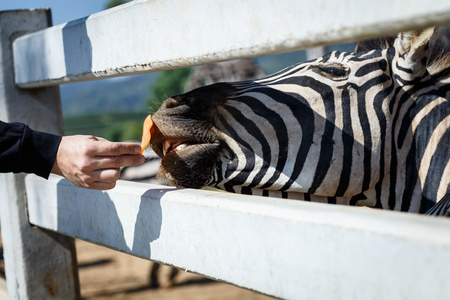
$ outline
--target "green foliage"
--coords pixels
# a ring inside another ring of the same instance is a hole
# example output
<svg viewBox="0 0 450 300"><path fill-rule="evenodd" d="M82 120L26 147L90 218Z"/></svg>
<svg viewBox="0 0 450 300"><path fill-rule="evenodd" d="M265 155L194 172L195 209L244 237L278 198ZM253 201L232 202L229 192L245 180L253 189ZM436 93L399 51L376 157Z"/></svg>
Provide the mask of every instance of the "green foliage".
<svg viewBox="0 0 450 300"><path fill-rule="evenodd" d="M128 0L109 0L109 1L106 5L106 9L107 9L120 5L124 4L130 1Z"/></svg>
<svg viewBox="0 0 450 300"><path fill-rule="evenodd" d="M86 81L62 85L60 86L62 106L64 116L88 115L117 112L148 112L146 100L148 97L149 87L156 81L157 73L143 73L145 74L132 75L124 77L104 79L92 81Z"/></svg>
<svg viewBox="0 0 450 300"><path fill-rule="evenodd" d="M192 68L182 68L180 69L167 70L160 72L155 82L151 87L152 96L147 99L147 103L149 107L151 113L155 112L160 106L163 101L170 96L177 95L183 93L186 82Z"/></svg>
<svg viewBox="0 0 450 300"><path fill-rule="evenodd" d="M142 132L143 122L134 121L125 122L120 124L114 124L106 127L104 137L111 141L139 141L142 136Z"/></svg>
<svg viewBox="0 0 450 300"><path fill-rule="evenodd" d="M140 113L107 113L92 115L87 115L72 117L68 117L64 118L64 124L65 134L68 135L80 134L91 135L102 137L112 141L140 141L142 134L142 129L143 123L147 115L144 111Z"/></svg>

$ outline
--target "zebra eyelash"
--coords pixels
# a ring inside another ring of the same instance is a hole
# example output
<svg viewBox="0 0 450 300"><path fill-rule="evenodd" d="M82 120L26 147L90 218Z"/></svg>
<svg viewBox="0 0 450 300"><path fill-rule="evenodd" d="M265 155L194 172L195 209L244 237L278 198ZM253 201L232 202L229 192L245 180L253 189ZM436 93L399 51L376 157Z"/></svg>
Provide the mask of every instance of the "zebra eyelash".
<svg viewBox="0 0 450 300"><path fill-rule="evenodd" d="M348 79L348 76L350 72L350 69L342 66L340 65L332 64L334 65L321 65L311 66L311 69L315 72L327 78L331 79L335 81L340 81Z"/></svg>

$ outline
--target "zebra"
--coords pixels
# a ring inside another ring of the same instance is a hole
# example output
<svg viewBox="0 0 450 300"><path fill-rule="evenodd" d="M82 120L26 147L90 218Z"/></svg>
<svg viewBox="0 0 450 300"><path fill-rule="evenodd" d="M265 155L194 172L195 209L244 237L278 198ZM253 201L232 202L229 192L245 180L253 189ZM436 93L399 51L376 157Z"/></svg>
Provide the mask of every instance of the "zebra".
<svg viewBox="0 0 450 300"><path fill-rule="evenodd" d="M450 54L436 55L429 47L436 28L401 33L390 41L386 39L385 46L374 48L368 43L361 42L354 53L335 51L316 59L294 65L259 80L212 84L167 99L154 114L151 147L162 159L159 175L175 186L193 188L209 186L231 192L337 204L361 206L419 213L430 212L437 215L449 215L450 165L448 148L450 144Z"/></svg>

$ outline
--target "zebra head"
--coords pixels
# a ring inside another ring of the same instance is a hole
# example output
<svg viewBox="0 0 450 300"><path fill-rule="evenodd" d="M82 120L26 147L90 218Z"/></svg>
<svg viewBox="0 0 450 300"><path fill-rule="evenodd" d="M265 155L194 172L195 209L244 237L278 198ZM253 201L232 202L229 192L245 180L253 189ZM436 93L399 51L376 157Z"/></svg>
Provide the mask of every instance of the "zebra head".
<svg viewBox="0 0 450 300"><path fill-rule="evenodd" d="M152 117L156 128L152 136L151 147L162 159L160 174L176 186L198 188L207 185L234 192L284 196L297 193L301 199L314 195L347 203L380 206L389 205L390 193L408 187L412 196L420 184L418 174L414 183L404 183L408 170L407 162L413 142L414 131L411 126L413 101L428 93L440 89L436 80L431 77L427 69L427 50L434 28L422 31L398 34L393 47L350 53L336 51L314 60L294 65L260 80L210 85L167 99ZM444 114L449 114L448 105Z"/></svg>

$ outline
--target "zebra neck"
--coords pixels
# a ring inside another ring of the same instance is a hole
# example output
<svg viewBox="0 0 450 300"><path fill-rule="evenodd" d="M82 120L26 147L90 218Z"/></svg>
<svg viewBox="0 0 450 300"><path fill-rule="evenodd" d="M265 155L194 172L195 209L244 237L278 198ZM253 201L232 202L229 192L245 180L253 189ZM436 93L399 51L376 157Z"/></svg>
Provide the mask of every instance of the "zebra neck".
<svg viewBox="0 0 450 300"><path fill-rule="evenodd" d="M356 202L352 203L352 197L331 197L316 195L312 195L307 193L295 192L286 192L270 190L262 189L248 189L244 187L235 187L235 191L232 193L244 194L256 196L272 197L276 198L280 198L294 200L300 200L321 203L335 204L350 205L369 206L373 206L373 203L358 203ZM363 198L366 199L366 197Z"/></svg>

